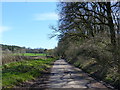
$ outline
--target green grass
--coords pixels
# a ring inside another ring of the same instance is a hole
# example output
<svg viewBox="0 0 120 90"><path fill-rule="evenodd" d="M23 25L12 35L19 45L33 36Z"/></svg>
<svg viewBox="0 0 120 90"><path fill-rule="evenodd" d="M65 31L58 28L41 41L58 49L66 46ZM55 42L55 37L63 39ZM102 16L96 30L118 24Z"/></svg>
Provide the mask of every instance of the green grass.
<svg viewBox="0 0 120 90"><path fill-rule="evenodd" d="M49 58L45 60L41 59L37 60L30 60L17 62L13 62L9 64L6 64L2 66L2 87L5 87L10 88L14 86L20 84L18 83L24 82L28 80L34 79L39 76L43 74L41 73L47 71L47 70L51 65L51 63L56 59L50 58Z"/></svg>
<svg viewBox="0 0 120 90"><path fill-rule="evenodd" d="M46 56L46 54L41 54L29 53L25 53L24 56Z"/></svg>
<svg viewBox="0 0 120 90"><path fill-rule="evenodd" d="M18 53L20 54L15 53L14 55L18 55L31 56L46 56L46 54L42 53L35 53L37 54L33 53Z"/></svg>

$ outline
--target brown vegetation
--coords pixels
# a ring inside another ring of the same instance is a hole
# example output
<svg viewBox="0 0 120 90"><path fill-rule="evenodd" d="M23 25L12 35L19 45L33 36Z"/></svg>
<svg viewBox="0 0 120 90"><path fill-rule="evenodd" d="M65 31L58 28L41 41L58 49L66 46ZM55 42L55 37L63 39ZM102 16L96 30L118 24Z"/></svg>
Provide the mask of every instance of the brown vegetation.
<svg viewBox="0 0 120 90"><path fill-rule="evenodd" d="M7 63L19 61L24 60L30 60L32 59L28 56L15 55L12 53L11 53L5 52L7 53L3 53L2 56L2 64L7 64Z"/></svg>

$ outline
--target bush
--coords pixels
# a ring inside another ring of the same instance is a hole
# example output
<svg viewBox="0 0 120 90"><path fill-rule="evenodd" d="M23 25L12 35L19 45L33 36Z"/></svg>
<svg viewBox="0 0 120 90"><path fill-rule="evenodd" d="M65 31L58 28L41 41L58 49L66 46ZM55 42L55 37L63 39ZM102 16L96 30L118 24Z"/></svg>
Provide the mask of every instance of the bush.
<svg viewBox="0 0 120 90"><path fill-rule="evenodd" d="M80 43L74 44L76 43L71 43L67 49L66 48L65 54L67 61L76 66L81 68L92 75L94 75L94 76L107 82L109 81L110 84L115 86L117 88L119 86L118 83L120 81L120 77L118 73L118 64L120 64L116 62L114 58L115 58L113 50L111 46L110 41L108 38L109 37L103 37L97 36L97 37L89 39L90 40L85 40L85 42L84 43ZM118 50L116 54L117 59L119 59L120 57L117 53L120 51Z"/></svg>

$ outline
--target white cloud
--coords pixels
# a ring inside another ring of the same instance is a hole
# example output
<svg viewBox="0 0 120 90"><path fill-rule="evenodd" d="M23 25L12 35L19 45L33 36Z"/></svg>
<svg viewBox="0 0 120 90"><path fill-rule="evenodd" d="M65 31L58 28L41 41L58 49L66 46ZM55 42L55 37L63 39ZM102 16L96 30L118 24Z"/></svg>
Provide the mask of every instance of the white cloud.
<svg viewBox="0 0 120 90"><path fill-rule="evenodd" d="M58 20L59 18L59 17L56 13L52 12L48 13L42 13L36 14L34 15L34 19L39 21L50 20Z"/></svg>
<svg viewBox="0 0 120 90"><path fill-rule="evenodd" d="M0 34L2 34L2 33L11 29L11 27L4 26L0 26Z"/></svg>

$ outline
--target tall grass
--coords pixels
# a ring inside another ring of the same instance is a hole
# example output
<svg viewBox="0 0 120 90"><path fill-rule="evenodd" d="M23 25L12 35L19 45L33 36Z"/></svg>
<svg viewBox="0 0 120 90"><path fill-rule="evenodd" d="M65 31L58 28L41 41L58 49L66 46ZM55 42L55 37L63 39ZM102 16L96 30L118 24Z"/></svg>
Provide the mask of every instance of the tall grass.
<svg viewBox="0 0 120 90"><path fill-rule="evenodd" d="M20 61L23 60L27 60L31 58L27 56L18 55L20 54L16 55L12 55L14 54L10 52L5 52L3 53L2 54L2 64L6 64L12 62Z"/></svg>

